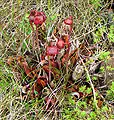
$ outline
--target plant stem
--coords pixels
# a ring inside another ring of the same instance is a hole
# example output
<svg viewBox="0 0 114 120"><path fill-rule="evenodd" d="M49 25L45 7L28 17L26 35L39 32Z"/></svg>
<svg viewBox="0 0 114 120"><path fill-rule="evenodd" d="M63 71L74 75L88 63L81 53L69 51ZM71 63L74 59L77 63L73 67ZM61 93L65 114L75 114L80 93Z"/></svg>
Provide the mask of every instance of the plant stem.
<svg viewBox="0 0 114 120"><path fill-rule="evenodd" d="M38 50L40 50L39 46L38 33L38 26L36 26L36 41Z"/></svg>
<svg viewBox="0 0 114 120"><path fill-rule="evenodd" d="M50 56L48 56L49 66L49 82L51 82L51 65Z"/></svg>
<svg viewBox="0 0 114 120"><path fill-rule="evenodd" d="M98 109L97 103L96 102L96 98L94 86L90 77L89 72L86 66L81 57L80 58L80 59L84 67L89 80L93 93L94 99L94 103L97 109Z"/></svg>

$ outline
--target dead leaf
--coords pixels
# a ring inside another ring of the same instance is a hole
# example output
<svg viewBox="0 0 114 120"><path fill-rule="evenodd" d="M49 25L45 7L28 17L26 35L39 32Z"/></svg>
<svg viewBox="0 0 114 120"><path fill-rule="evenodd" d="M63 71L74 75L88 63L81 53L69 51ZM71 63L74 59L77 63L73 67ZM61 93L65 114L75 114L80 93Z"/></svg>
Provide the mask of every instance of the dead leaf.
<svg viewBox="0 0 114 120"><path fill-rule="evenodd" d="M44 88L47 84L47 79L46 78L42 76L43 77L39 77L37 80L38 85L40 85Z"/></svg>
<svg viewBox="0 0 114 120"><path fill-rule="evenodd" d="M26 61L25 61L23 62L22 63L23 67L25 72L28 77L33 78L35 77L31 74L31 70L28 65Z"/></svg>
<svg viewBox="0 0 114 120"><path fill-rule="evenodd" d="M98 102L97 104L99 108L101 108L103 103L103 99L102 101L99 97Z"/></svg>

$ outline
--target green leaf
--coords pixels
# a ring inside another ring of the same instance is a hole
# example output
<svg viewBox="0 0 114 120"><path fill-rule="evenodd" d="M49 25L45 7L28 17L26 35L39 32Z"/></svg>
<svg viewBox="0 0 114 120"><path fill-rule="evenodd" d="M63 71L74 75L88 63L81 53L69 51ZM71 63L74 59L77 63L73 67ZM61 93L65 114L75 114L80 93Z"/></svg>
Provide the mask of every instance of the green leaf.
<svg viewBox="0 0 114 120"><path fill-rule="evenodd" d="M29 20L28 19L29 15L27 12L25 15L25 19Z"/></svg>
<svg viewBox="0 0 114 120"><path fill-rule="evenodd" d="M72 96L69 96L68 99L69 99L69 103L73 105L75 104L75 99L74 101Z"/></svg>
<svg viewBox="0 0 114 120"><path fill-rule="evenodd" d="M95 120L96 116L95 112L91 112L90 114L91 118L94 118Z"/></svg>
<svg viewBox="0 0 114 120"><path fill-rule="evenodd" d="M50 17L50 20L54 21L57 17L57 15L54 15Z"/></svg>
<svg viewBox="0 0 114 120"><path fill-rule="evenodd" d="M102 60L107 59L110 54L110 52L108 50L107 52L103 51L100 53L99 59Z"/></svg>
<svg viewBox="0 0 114 120"><path fill-rule="evenodd" d="M108 107L106 105L102 107L102 111L104 112L108 111Z"/></svg>
<svg viewBox="0 0 114 120"><path fill-rule="evenodd" d="M101 6L100 1L101 0L90 0L90 2L93 6L94 4L94 6L96 9Z"/></svg>
<svg viewBox="0 0 114 120"><path fill-rule="evenodd" d="M80 116L84 118L85 116L86 118L86 112L85 111L81 111Z"/></svg>
<svg viewBox="0 0 114 120"><path fill-rule="evenodd" d="M104 72L105 70L104 66L101 66L100 69L101 72Z"/></svg>
<svg viewBox="0 0 114 120"><path fill-rule="evenodd" d="M91 118L87 118L87 120L93 120Z"/></svg>
<svg viewBox="0 0 114 120"><path fill-rule="evenodd" d="M81 86L79 89L80 92L84 92L86 88L86 86Z"/></svg>
<svg viewBox="0 0 114 120"><path fill-rule="evenodd" d="M89 94L93 91L92 90L91 88L87 88L86 93Z"/></svg>
<svg viewBox="0 0 114 120"><path fill-rule="evenodd" d="M110 69L112 70L110 71L114 71L114 67Z"/></svg>
<svg viewBox="0 0 114 120"><path fill-rule="evenodd" d="M114 42L114 25L111 25L109 29L108 38L110 42Z"/></svg>
<svg viewBox="0 0 114 120"><path fill-rule="evenodd" d="M95 40L94 38L94 43L97 43L101 40L97 38Z"/></svg>
<svg viewBox="0 0 114 120"><path fill-rule="evenodd" d="M108 37L110 42L114 42L114 34L110 33L109 32Z"/></svg>
<svg viewBox="0 0 114 120"><path fill-rule="evenodd" d="M91 78L96 81L97 79L98 78L94 76L94 77Z"/></svg>
<svg viewBox="0 0 114 120"><path fill-rule="evenodd" d="M114 115L111 115L111 119L114 119Z"/></svg>
<svg viewBox="0 0 114 120"><path fill-rule="evenodd" d="M34 92L36 96L38 93L35 89Z"/></svg>
<svg viewBox="0 0 114 120"><path fill-rule="evenodd" d="M77 103L79 107L87 108L87 103L83 101L78 101Z"/></svg>
<svg viewBox="0 0 114 120"><path fill-rule="evenodd" d="M112 92L113 91L114 93L114 82L112 82L112 84L110 88Z"/></svg>

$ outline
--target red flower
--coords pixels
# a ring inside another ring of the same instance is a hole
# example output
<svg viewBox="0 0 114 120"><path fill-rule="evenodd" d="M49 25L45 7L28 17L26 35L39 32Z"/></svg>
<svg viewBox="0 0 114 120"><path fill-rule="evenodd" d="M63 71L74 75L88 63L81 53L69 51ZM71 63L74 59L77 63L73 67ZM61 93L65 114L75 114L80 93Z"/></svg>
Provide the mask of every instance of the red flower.
<svg viewBox="0 0 114 120"><path fill-rule="evenodd" d="M65 43L64 42L62 39L59 39L57 43L57 47L60 49L64 48Z"/></svg>
<svg viewBox="0 0 114 120"><path fill-rule="evenodd" d="M29 21L33 23L34 21L34 16L29 16Z"/></svg>
<svg viewBox="0 0 114 120"><path fill-rule="evenodd" d="M32 24L34 21L35 14L38 12L35 10L31 10L29 17L29 20Z"/></svg>
<svg viewBox="0 0 114 120"><path fill-rule="evenodd" d="M47 55L52 56L54 56L58 54L58 48L55 46L48 46L46 50Z"/></svg>
<svg viewBox="0 0 114 120"><path fill-rule="evenodd" d="M46 18L46 14L45 16L44 12L36 12L34 20L34 24L37 25L42 25L43 23L44 21L45 23Z"/></svg>
<svg viewBox="0 0 114 120"><path fill-rule="evenodd" d="M42 15L45 22L46 19L46 16L44 12L39 12L37 11L35 15L35 16L39 16Z"/></svg>
<svg viewBox="0 0 114 120"><path fill-rule="evenodd" d="M70 17L64 20L64 23L67 25L72 25L73 23L73 19L71 15Z"/></svg>

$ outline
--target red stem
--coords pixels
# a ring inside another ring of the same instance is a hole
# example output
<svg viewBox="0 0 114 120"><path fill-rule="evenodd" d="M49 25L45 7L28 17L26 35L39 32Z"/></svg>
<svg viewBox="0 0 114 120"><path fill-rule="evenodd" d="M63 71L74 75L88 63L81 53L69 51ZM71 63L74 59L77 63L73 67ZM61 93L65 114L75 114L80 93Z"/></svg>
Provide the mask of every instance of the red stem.
<svg viewBox="0 0 114 120"><path fill-rule="evenodd" d="M38 34L38 26L36 26L36 41L38 49L39 51L39 45Z"/></svg>

